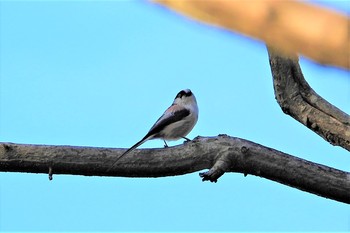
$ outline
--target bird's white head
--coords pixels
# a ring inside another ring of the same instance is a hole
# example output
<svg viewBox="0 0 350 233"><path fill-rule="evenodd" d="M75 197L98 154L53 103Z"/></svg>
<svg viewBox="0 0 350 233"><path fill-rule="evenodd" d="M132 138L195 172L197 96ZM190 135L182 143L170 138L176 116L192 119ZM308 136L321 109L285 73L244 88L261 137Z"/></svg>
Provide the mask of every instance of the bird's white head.
<svg viewBox="0 0 350 233"><path fill-rule="evenodd" d="M181 90L176 96L174 100L173 104L176 104L182 106L197 106L197 102L195 97L193 93L192 93L190 89L183 89L185 90Z"/></svg>

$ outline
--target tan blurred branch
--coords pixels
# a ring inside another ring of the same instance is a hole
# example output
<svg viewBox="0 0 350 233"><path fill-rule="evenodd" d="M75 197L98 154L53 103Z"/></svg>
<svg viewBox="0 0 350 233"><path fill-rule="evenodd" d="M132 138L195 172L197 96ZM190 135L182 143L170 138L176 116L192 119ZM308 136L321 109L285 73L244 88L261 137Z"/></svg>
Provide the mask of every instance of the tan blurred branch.
<svg viewBox="0 0 350 233"><path fill-rule="evenodd" d="M293 52L297 52L307 57L320 63L333 65L350 69L350 38L349 34L350 22L349 18L339 13L326 9L302 2L293 1L257 0L244 1L230 0L217 0L213 1L205 0L156 0L154 1L183 14L204 22L215 25L253 37L264 41L268 44L288 54Z"/></svg>

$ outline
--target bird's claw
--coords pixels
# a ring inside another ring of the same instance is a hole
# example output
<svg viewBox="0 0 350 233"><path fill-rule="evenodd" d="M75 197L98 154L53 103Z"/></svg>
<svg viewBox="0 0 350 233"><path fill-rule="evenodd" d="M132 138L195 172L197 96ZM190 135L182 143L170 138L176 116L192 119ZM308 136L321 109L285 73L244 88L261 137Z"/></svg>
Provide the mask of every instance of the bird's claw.
<svg viewBox="0 0 350 233"><path fill-rule="evenodd" d="M168 148L168 146L165 140L163 140L164 142L164 148Z"/></svg>

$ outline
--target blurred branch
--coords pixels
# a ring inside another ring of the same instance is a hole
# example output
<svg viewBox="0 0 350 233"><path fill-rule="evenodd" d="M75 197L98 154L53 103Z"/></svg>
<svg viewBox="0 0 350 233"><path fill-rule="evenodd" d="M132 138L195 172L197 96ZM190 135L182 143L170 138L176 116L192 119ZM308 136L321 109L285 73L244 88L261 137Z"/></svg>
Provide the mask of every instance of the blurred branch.
<svg viewBox="0 0 350 233"><path fill-rule="evenodd" d="M179 146L162 149L149 149L135 150L118 162L113 169L109 169L114 160L126 150L122 149L63 146L29 145L6 143L0 143L0 171L7 172L47 173L51 178L53 174L65 174L95 176L149 177L159 177L180 175L210 168L209 172L201 173L203 181L208 180L216 182L218 178L226 172L236 172L258 176L268 179L324 197L350 204L350 173L307 161L246 140L222 135L217 137L197 137L192 141Z"/></svg>
<svg viewBox="0 0 350 233"><path fill-rule="evenodd" d="M348 17L339 13L303 2L297 1L254 0L248 1L220 0L213 1L199 0L188 0L184 1L174 0L155 0L154 2L161 4L183 14L203 22L219 26L229 30L236 31L261 40L287 54L299 53L322 64L329 64L350 69L350 39L349 35L350 21Z"/></svg>
<svg viewBox="0 0 350 233"><path fill-rule="evenodd" d="M333 145L340 146L350 151L350 116L345 113L328 102L316 93L308 84L304 78L296 55L288 57L282 55L276 50L270 47L268 47L269 56L271 69L273 77L273 81L276 99L284 112L303 124Z"/></svg>

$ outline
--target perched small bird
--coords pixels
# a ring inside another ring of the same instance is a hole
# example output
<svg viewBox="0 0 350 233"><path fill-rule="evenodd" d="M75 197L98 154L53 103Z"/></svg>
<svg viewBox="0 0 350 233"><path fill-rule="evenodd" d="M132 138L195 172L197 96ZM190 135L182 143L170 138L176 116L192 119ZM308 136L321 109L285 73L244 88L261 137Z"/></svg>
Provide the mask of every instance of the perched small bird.
<svg viewBox="0 0 350 233"><path fill-rule="evenodd" d="M198 119L198 108L195 96L193 94L190 89L186 89L179 92L174 99L173 103L163 114L156 122L145 136L138 142L130 148L124 153L113 163L112 168L117 161L148 140L155 139L163 139L166 147L168 147L165 140L177 140L181 138L188 140L186 141L191 141L185 137L194 127Z"/></svg>

